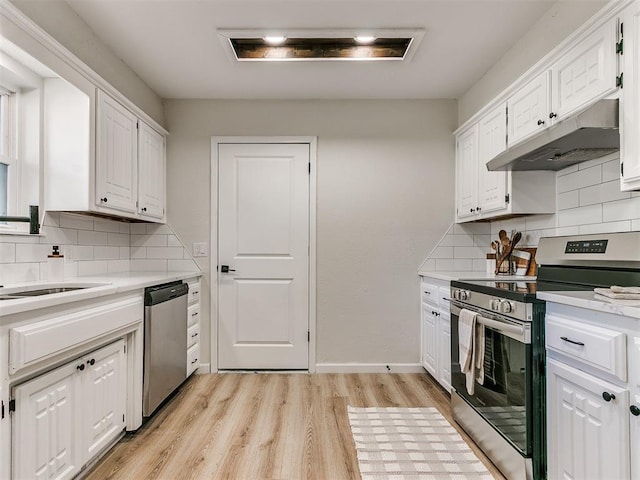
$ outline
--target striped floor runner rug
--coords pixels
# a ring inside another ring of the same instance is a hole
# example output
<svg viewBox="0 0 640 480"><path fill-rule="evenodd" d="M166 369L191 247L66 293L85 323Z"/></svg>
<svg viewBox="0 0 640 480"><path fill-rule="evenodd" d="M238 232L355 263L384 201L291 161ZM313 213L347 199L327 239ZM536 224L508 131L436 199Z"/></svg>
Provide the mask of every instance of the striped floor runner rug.
<svg viewBox="0 0 640 480"><path fill-rule="evenodd" d="M434 408L357 408L349 406L348 411L349 420L357 452L357 456L362 480L447 480L493 480L494 478L448 421Z"/></svg>

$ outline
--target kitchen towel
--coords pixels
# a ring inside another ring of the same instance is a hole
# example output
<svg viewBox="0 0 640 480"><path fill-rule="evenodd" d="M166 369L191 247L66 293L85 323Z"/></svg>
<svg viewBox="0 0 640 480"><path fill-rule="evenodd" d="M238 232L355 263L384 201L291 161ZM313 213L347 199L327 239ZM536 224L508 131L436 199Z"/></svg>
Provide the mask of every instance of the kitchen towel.
<svg viewBox="0 0 640 480"><path fill-rule="evenodd" d="M475 367L475 379L480 385L484 385L484 367L485 345L485 325L476 321L475 330L475 343L474 347Z"/></svg>
<svg viewBox="0 0 640 480"><path fill-rule="evenodd" d="M466 309L461 309L459 316L458 330L459 338L459 357L461 372L465 374L466 382L466 388L469 394L473 395L474 391L475 377L475 355L474 357L476 335L475 330L477 313Z"/></svg>
<svg viewBox="0 0 640 480"><path fill-rule="evenodd" d="M610 298L617 299L640 300L640 289L637 287L621 287L613 286L610 288L594 288L594 293ZM637 289L639 293L634 293Z"/></svg>
<svg viewBox="0 0 640 480"><path fill-rule="evenodd" d="M603 301L611 304L625 306L640 306L640 298L632 299L627 299L613 298L601 295L597 293L593 296L597 300Z"/></svg>

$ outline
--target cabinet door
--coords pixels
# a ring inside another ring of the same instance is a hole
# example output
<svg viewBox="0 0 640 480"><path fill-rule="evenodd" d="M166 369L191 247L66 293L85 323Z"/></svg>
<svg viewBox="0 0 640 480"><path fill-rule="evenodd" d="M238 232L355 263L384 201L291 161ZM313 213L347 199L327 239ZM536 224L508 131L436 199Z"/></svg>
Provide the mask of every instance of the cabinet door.
<svg viewBox="0 0 640 480"><path fill-rule="evenodd" d="M125 427L124 417L126 393L125 389L126 367L123 339L85 356L82 360L87 368L82 376L82 397L84 416L83 424L84 440L84 461L91 459L113 440Z"/></svg>
<svg viewBox="0 0 640 480"><path fill-rule="evenodd" d="M547 412L548 430L547 435L548 479L618 479L629 478L630 473L629 436L628 412L629 406L629 392L583 372L552 359L547 359ZM615 399L608 402L603 399L603 392L615 395Z"/></svg>
<svg viewBox="0 0 640 480"><path fill-rule="evenodd" d="M450 317L448 313L441 311L439 318L438 327L439 332L438 339L438 382L444 387L447 392L451 392L451 340Z"/></svg>
<svg viewBox="0 0 640 480"><path fill-rule="evenodd" d="M515 93L507 100L508 116L508 145L511 146L540 131L548 126L548 117L550 108L549 87L549 73L545 71L532 80Z"/></svg>
<svg viewBox="0 0 640 480"><path fill-rule="evenodd" d="M422 304L422 314L423 328L422 332L423 336L423 346L422 359L424 368L435 378L438 379L437 370L437 332L435 308L427 304Z"/></svg>
<svg viewBox="0 0 640 480"><path fill-rule="evenodd" d="M624 48L623 55L620 56L621 64L621 70L624 80L624 87L621 91L620 124L621 144L620 148L621 170L621 189L625 191L640 189L640 137L637 132L640 124L640 5L635 1L622 15L621 20L623 30Z"/></svg>
<svg viewBox="0 0 640 480"><path fill-rule="evenodd" d="M553 121L561 120L566 116L587 106L590 102L603 97L616 90L616 55L615 51L617 20L611 20L585 39L579 42L558 60L552 67L552 111L556 116Z"/></svg>
<svg viewBox="0 0 640 480"><path fill-rule="evenodd" d="M143 216L162 219L164 215L165 200L165 150L164 137L143 122L139 122L138 135L138 163L139 167L138 174L139 181L138 204L138 213Z"/></svg>
<svg viewBox="0 0 640 480"><path fill-rule="evenodd" d="M76 368L80 362L76 362L59 368L13 388L13 393L17 408L12 415L12 449L13 477L18 479L59 480L71 478L79 472L82 462L81 450L78 439L76 416L80 405L78 394L78 377Z"/></svg>
<svg viewBox="0 0 640 480"><path fill-rule="evenodd" d="M473 127L463 133L457 138L456 149L456 179L457 219L468 219L477 216L477 195L478 181L477 177L478 157L478 126L474 125Z"/></svg>
<svg viewBox="0 0 640 480"><path fill-rule="evenodd" d="M137 117L103 92L98 91L97 127L96 138L96 206L132 213L136 213L137 191Z"/></svg>
<svg viewBox="0 0 640 480"><path fill-rule="evenodd" d="M487 170L486 163L506 149L507 129L507 109L506 104L502 104L479 120L478 131L479 158L478 171L479 177L478 200L478 209L481 214L507 208L506 198L507 180L508 172L491 172Z"/></svg>

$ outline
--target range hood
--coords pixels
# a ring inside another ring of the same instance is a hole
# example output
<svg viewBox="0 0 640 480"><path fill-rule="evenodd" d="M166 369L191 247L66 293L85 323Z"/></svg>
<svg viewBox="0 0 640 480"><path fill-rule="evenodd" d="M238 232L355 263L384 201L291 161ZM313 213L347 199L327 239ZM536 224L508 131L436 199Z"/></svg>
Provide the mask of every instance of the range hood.
<svg viewBox="0 0 640 480"><path fill-rule="evenodd" d="M523 142L512 147L495 157L486 164L489 171L496 171L559 170L577 163L601 157L619 150L620 143L618 105L618 99L608 99L599 101L585 110L571 117L565 119L544 130Z"/></svg>

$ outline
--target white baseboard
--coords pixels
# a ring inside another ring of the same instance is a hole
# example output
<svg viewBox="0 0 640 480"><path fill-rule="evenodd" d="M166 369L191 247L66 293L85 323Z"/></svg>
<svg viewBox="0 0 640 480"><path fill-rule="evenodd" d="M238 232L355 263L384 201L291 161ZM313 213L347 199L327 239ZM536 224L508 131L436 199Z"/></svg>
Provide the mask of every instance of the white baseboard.
<svg viewBox="0 0 640 480"><path fill-rule="evenodd" d="M196 374L207 374L211 373L210 363L201 363L195 373Z"/></svg>
<svg viewBox="0 0 640 480"><path fill-rule="evenodd" d="M424 373L425 371L423 367L418 363L382 364L356 363L325 363L316 365L316 373Z"/></svg>

